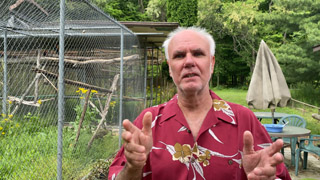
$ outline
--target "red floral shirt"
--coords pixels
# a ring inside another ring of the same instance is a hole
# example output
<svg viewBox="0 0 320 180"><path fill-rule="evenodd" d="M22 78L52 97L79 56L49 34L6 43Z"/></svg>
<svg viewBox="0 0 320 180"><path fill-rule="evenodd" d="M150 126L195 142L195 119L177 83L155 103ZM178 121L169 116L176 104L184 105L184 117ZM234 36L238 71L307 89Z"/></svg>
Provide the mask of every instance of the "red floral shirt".
<svg viewBox="0 0 320 180"><path fill-rule="evenodd" d="M251 110L243 106L224 101L211 91L210 91L213 102L213 107L208 113L200 129L197 137L195 141L185 118L177 103L177 94L169 101L163 104L145 109L137 118L134 123L137 127L142 128L142 118L146 111L150 111L153 115L152 129L153 139L153 146L143 170L143 179L161 179L165 180L169 179L176 180L198 179L200 180L205 179L209 180L214 179L247 179L241 164L243 145L243 135L244 131L249 130L253 134L254 140L254 149L257 150L264 148L270 145L271 141L270 137L263 126L257 119ZM123 146L116 156L109 170L109 179L114 179L124 166L126 161ZM281 179L291 179L283 163L277 166L277 176Z"/></svg>

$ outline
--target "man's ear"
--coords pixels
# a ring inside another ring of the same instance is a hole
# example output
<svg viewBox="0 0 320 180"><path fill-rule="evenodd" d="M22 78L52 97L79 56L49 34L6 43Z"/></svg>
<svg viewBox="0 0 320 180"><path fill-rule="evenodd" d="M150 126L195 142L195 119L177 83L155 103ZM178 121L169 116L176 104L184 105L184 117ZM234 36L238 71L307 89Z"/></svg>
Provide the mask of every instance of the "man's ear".
<svg viewBox="0 0 320 180"><path fill-rule="evenodd" d="M172 73L170 65L168 63L169 69L169 74L172 79Z"/></svg>
<svg viewBox="0 0 320 180"><path fill-rule="evenodd" d="M169 74L172 79L172 72L170 64L170 63L167 59L167 62L166 62L168 66L169 70Z"/></svg>
<svg viewBox="0 0 320 180"><path fill-rule="evenodd" d="M210 71L212 75L214 71L215 60L215 56L213 56L211 60L210 67Z"/></svg>

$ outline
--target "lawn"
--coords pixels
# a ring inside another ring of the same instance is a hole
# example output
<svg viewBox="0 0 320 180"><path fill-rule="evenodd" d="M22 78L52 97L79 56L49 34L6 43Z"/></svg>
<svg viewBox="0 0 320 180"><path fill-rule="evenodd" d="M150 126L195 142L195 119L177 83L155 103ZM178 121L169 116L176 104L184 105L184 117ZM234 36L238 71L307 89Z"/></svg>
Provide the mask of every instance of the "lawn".
<svg viewBox="0 0 320 180"><path fill-rule="evenodd" d="M317 113L316 109L307 108L303 108L307 111L302 111L298 108L294 108L289 105L290 106L284 107L277 107L275 111L290 114L294 114L298 115L302 117L307 121L307 125L306 128L310 129L312 134L320 134L320 122L319 122L311 117L312 113ZM221 89L213 88L212 90L220 97L225 100L228 101L235 103L240 104L246 107L248 107L246 100L247 90L235 89ZM270 111L270 109L261 110L255 109L250 109L254 112L259 111ZM271 123L271 119L269 120L262 120L262 123Z"/></svg>

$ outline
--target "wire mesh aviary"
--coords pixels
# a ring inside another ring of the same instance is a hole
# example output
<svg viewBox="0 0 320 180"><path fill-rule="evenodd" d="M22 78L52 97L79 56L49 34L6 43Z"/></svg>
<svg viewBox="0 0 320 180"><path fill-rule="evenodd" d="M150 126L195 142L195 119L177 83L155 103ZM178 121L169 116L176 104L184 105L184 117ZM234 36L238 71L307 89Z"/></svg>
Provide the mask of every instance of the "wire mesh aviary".
<svg viewBox="0 0 320 180"><path fill-rule="evenodd" d="M55 179L57 174L57 147L59 143L63 144L62 169L63 179L78 179L85 176L93 161L98 159L107 158L118 148L118 137L113 131L113 127L118 125L120 93L120 74L123 89L122 118L134 119L143 107L143 92L144 60L140 58L139 40L131 31L103 12L88 0L68 0L65 5L64 24L64 47L59 47L60 25L60 0L5 0L0 2L0 60L1 64L0 83L1 95L0 140L1 144L0 149L0 177L6 179ZM63 81L65 85L64 104L58 104L59 54L61 48L64 48L64 77ZM58 112L58 105L63 106L64 117L63 138L59 139L57 134Z"/></svg>

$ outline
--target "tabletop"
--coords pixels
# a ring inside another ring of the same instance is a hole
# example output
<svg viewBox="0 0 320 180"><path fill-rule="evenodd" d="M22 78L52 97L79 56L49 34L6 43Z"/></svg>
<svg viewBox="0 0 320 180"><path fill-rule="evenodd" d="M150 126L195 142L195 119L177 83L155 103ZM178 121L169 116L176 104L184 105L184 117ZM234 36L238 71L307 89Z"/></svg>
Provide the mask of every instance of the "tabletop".
<svg viewBox="0 0 320 180"><path fill-rule="evenodd" d="M269 135L273 137L296 137L309 136L311 132L311 130L305 128L293 126L291 126L288 125L284 127L282 132L278 133L274 133L268 132Z"/></svg>
<svg viewBox="0 0 320 180"><path fill-rule="evenodd" d="M254 112L255 116L261 121L263 119L272 119L272 113L270 112ZM289 115L285 113L275 112L274 113L274 122L272 123L276 124L278 120L285 116Z"/></svg>
<svg viewBox="0 0 320 180"><path fill-rule="evenodd" d="M295 137L309 136L311 132L311 130L305 128L293 126L286 125L283 129L283 131L279 133L274 133L268 132L268 134L272 137L278 137L282 138L285 137L290 138L291 143L290 148L291 146L291 164L294 165L295 163L295 154L296 148L297 138L292 138Z"/></svg>

